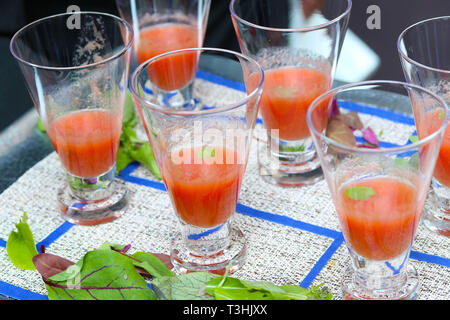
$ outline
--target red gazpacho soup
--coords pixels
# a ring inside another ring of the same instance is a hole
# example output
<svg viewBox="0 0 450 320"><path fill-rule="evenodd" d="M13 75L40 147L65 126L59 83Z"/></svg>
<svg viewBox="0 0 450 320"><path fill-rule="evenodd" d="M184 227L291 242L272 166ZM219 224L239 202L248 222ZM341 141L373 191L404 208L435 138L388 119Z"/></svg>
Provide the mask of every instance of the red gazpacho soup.
<svg viewBox="0 0 450 320"><path fill-rule="evenodd" d="M121 131L121 117L108 110L92 109L73 112L60 116L51 122L48 129L48 134L56 151L58 154L64 167L73 175L84 178L89 178L98 176L105 173L112 168L116 161L117 153Z"/></svg>
<svg viewBox="0 0 450 320"><path fill-rule="evenodd" d="M420 214L418 195L414 186L409 182L396 178L384 176L379 176L346 183L339 188L336 198L336 207L345 239L351 249L364 258L374 260L386 260L394 258L400 255L411 245Z"/></svg>
<svg viewBox="0 0 450 320"><path fill-rule="evenodd" d="M447 187L450 187L450 126L447 124L441 144L438 157L436 163L434 170L434 178L440 183ZM445 118L445 112L441 110L437 109L436 110L428 111L424 118L424 121L418 121L417 125L418 129L418 134L421 139L423 139L432 133L437 131L442 125Z"/></svg>
<svg viewBox="0 0 450 320"><path fill-rule="evenodd" d="M195 48L201 46L199 35L199 31L196 26L192 25L177 23L167 23L146 28L140 31L139 38L137 45L137 59L140 64L160 54L170 51L188 48ZM184 53L171 56L158 61L152 64L148 67L149 78L158 88L167 91L171 91L183 88L192 80L195 75L197 62L197 57L196 53Z"/></svg>
<svg viewBox="0 0 450 320"><path fill-rule="evenodd" d="M279 129L279 138L285 140L300 140L311 136L306 121L306 116L308 108L315 98L329 89L331 85L329 75L321 71L309 68L293 67L284 67L286 68L272 69L265 71L265 80L260 105L261 112L264 124L267 130Z"/></svg>
<svg viewBox="0 0 450 320"><path fill-rule="evenodd" d="M240 187L244 171L244 164L239 163L236 151L217 147L208 150L206 157L203 147L194 148L187 148L177 151L177 159L185 159L181 161L175 161L169 155L164 161L161 169L162 175L177 214L183 221L191 225L205 228L214 227L226 222L235 211Z"/></svg>

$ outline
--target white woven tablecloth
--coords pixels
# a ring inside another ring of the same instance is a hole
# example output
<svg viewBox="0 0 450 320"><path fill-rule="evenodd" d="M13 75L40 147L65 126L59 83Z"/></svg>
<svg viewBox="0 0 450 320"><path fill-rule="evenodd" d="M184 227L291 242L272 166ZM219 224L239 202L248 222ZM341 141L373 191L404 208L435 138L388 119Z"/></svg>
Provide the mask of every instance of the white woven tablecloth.
<svg viewBox="0 0 450 320"><path fill-rule="evenodd" d="M18 299L45 299L47 292L38 271L24 271L14 267L7 257L5 246L9 234L25 211L37 244L44 244L47 252L59 255L73 261L78 261L88 250L92 250L107 242L133 245L131 250L168 253L170 238L175 234L178 223L163 184L155 179L146 169L133 164L121 174L132 194L130 205L127 211L121 218L106 224L95 226L79 226L65 222L59 213L56 198L57 189L64 183L62 167L56 153L52 153L29 170L19 179L0 195L0 293ZM340 288L340 278L350 262L327 186L324 180L312 186L300 188L284 188L266 183L258 174L256 151L256 143L253 143L234 220L248 238L248 259L245 265L233 275L243 279L272 281L276 284L292 284L307 287L324 283L334 295L334 299L341 299ZM420 224L414 243L410 262L415 265L422 280L418 299L428 300L433 299L446 300L450 298L450 239L432 232ZM236 88L217 88L233 94ZM377 119L365 119L374 125ZM395 124L401 128L402 124Z"/></svg>

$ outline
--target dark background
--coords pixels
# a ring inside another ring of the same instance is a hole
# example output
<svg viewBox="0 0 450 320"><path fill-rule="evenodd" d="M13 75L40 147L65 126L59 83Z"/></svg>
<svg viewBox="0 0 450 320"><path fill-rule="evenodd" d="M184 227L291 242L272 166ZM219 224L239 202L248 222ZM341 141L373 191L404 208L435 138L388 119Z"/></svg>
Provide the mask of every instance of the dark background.
<svg viewBox="0 0 450 320"><path fill-rule="evenodd" d="M450 0L353 0L353 4L349 27L354 32L370 47L376 52L381 59L381 64L378 70L372 75L370 79L404 80L396 48L397 37L407 26L424 19L439 16L450 15ZM23 26L37 19L54 14L65 12L69 5L77 5L84 11L102 11L118 15L114 0L0 0L0 131L2 130L21 115L31 108L32 103L24 86L22 76L15 61L9 51L9 42L14 33ZM212 0L212 3L204 46L225 48L238 51L239 49L228 10L229 0ZM366 25L366 21L369 16L366 12L367 7L375 4L381 8L381 30L369 30Z"/></svg>

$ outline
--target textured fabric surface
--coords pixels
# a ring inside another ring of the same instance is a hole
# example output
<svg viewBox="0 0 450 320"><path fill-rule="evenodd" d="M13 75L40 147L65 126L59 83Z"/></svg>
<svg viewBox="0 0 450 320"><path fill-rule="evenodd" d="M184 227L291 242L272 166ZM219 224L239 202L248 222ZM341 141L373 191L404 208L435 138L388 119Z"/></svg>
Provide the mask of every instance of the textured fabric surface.
<svg viewBox="0 0 450 320"><path fill-rule="evenodd" d="M96 226L76 226L64 221L59 214L56 199L57 190L65 181L57 154L53 153L32 168L0 195L0 294L6 294L21 299L45 298L47 291L37 271L24 271L14 267L7 257L5 246L9 234L25 212L38 245L44 244L47 252L59 255L73 261L78 261L86 251L95 249L105 242L132 244L132 250L152 252L169 253L170 238L177 232L177 221L164 185L155 179L145 168L133 165L126 169L122 176L131 192L130 206L122 217L112 222ZM252 146L234 221L248 238L248 261L234 275L243 279L272 281L277 284L299 284L306 287L323 283L330 289L336 299L341 299L340 280L350 261L326 182L323 180L309 187L297 188L284 188L267 183L258 175L256 139ZM424 300L436 299L445 300L450 298L450 239L436 234L420 225L414 243L410 261L418 270L422 283L418 298ZM411 133L411 126L394 122L398 133L392 138L404 142ZM232 94L242 94L238 91L210 84L210 92L220 89L227 91L222 97ZM377 115L364 115L364 120L376 128ZM261 133L262 127L259 123L256 134Z"/></svg>

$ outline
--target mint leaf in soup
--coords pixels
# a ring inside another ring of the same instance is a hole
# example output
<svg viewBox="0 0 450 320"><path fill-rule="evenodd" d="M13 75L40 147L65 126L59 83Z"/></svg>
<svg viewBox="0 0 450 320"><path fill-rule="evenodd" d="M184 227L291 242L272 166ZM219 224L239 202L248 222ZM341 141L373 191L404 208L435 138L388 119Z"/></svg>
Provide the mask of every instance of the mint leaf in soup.
<svg viewBox="0 0 450 320"><path fill-rule="evenodd" d="M215 155L215 149L208 146L205 146L197 153L197 157L201 159L209 159L214 157Z"/></svg>
<svg viewBox="0 0 450 320"><path fill-rule="evenodd" d="M354 187L346 188L345 193L350 199L357 200L366 200L373 196L375 193L373 189L369 187L363 186L356 186Z"/></svg>
<svg viewBox="0 0 450 320"><path fill-rule="evenodd" d="M298 93L298 88L294 87L284 86L278 86L273 90L273 94L277 97L284 98L290 98L295 97Z"/></svg>
<svg viewBox="0 0 450 320"><path fill-rule="evenodd" d="M26 221L26 213L24 213L22 218L19 223L16 224L17 231L12 231L9 236L7 241L6 248L8 256L12 263L17 267L21 269L28 270L35 270L36 268L33 262L33 257L38 254L35 243L33 235L29 226Z"/></svg>

